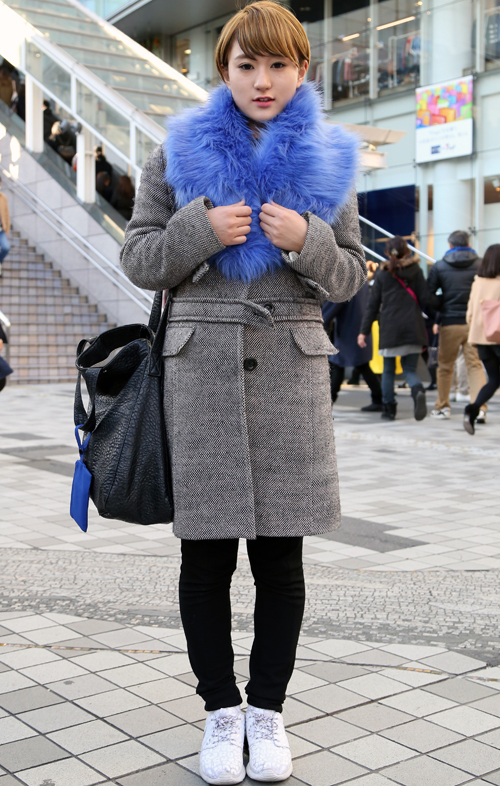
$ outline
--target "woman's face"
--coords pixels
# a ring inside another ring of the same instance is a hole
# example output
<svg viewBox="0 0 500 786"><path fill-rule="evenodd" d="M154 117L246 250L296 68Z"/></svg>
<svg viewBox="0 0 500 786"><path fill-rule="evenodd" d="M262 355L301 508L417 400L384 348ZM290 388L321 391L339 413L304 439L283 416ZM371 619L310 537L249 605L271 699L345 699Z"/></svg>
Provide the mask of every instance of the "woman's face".
<svg viewBox="0 0 500 786"><path fill-rule="evenodd" d="M228 67L225 72L225 82L230 89L235 103L240 110L253 121L266 122L279 114L293 97L297 89L304 80L308 65L307 61L299 67L286 57L271 55L254 55L250 57L246 56L236 39L231 48L228 60Z"/></svg>

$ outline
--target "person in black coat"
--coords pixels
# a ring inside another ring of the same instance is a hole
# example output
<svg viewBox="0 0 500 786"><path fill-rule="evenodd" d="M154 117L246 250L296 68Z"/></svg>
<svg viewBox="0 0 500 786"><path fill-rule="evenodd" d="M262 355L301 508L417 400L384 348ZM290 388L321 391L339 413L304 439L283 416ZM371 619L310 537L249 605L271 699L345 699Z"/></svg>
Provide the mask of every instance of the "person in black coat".
<svg viewBox="0 0 500 786"><path fill-rule="evenodd" d="M442 292L440 299L440 317L437 380L438 396L431 416L437 419L449 419L451 414L450 397L454 365L461 346L466 364L471 397L471 402L475 400L480 390L486 383L486 376L476 348L469 341L469 328L466 322L467 305L473 281L477 273L480 260L476 253L469 245L469 235L463 231L455 231L447 238L450 248L443 258L434 264L429 272L428 285L431 293ZM478 418L478 422L485 422L486 410L485 405Z"/></svg>
<svg viewBox="0 0 500 786"><path fill-rule="evenodd" d="M419 356L427 343L427 335L422 311L433 310L438 307L439 299L431 294L419 265L418 256L411 253L404 238L397 236L388 241L384 250L389 262L382 265L375 277L370 296L369 303L362 322L358 341L359 347L364 347L373 322L378 318L380 327L379 350L384 359L382 390L384 408L382 419L394 420L397 408L394 395L395 366L396 357L400 356L404 376L410 388L414 403L414 415L416 420L425 419L427 408L424 389L416 370Z"/></svg>
<svg viewBox="0 0 500 786"><path fill-rule="evenodd" d="M372 342L369 336L364 349L357 344L357 337L369 298L370 286L366 283L351 300L341 303L332 303L328 301L324 304L322 312L326 330L332 342L338 350L338 354L329 356L330 368L330 379L332 403L336 401L344 376L346 367L351 367L362 375L371 391L372 404L362 407L361 411L383 411L381 386L378 377L371 369L369 365L372 355Z"/></svg>

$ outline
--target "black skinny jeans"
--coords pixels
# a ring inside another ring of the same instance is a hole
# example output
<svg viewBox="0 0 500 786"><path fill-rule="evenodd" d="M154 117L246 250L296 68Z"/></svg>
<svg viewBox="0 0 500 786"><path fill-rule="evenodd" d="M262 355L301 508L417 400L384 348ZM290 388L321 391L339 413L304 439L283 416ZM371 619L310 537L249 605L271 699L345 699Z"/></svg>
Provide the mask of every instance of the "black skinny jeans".
<svg viewBox="0 0 500 786"><path fill-rule="evenodd" d="M293 671L305 600L301 537L260 537L247 541L247 550L256 588L256 598L254 614L254 640L250 657L250 679L246 687L248 703L256 707L281 712L288 683ZM230 583L237 563L238 539L196 541L181 540L182 559L179 592L181 616L187 641L189 659L194 673L198 680L197 692L205 701L205 709L209 711L239 705L242 700L234 675L234 654L231 641Z"/></svg>
<svg viewBox="0 0 500 786"><path fill-rule="evenodd" d="M353 372L357 372L361 374L365 380L371 392L372 400L374 404L382 404L382 396L381 385L378 377L371 369L369 363L365 363L354 367ZM345 368L334 363L329 362L330 372L330 380L331 398L333 403L336 401L345 375Z"/></svg>
<svg viewBox="0 0 500 786"><path fill-rule="evenodd" d="M479 408L489 400L500 386L500 345L477 345L479 357L485 368L488 378L487 382L480 390L474 403Z"/></svg>

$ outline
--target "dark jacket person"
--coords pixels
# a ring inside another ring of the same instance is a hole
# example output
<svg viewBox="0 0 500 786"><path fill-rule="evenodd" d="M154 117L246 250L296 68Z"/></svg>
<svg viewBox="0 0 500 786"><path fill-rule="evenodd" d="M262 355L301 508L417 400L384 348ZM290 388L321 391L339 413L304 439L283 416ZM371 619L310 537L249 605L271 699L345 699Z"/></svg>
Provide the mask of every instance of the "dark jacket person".
<svg viewBox="0 0 500 786"><path fill-rule="evenodd" d="M480 390L486 382L485 374L476 349L468 340L469 328L466 322L467 305L473 281L477 273L479 261L477 254L469 245L469 235L463 231L455 231L448 238L450 249L431 269L428 279L428 285L431 292L435 293L441 288L440 304L441 322L438 356L437 384L438 388L438 396L432 416L439 419L447 419L452 415L449 400L453 374L453 369L460 347L462 347L470 386L471 401L475 400ZM480 419L485 417L484 413Z"/></svg>

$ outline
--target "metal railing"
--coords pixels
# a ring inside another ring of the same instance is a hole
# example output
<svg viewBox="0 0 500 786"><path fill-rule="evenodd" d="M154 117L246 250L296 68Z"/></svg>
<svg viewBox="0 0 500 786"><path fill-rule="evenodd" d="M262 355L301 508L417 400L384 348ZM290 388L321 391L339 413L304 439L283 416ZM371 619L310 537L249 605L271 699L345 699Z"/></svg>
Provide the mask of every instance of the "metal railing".
<svg viewBox="0 0 500 786"><path fill-rule="evenodd" d="M74 248L132 301L145 313L149 315L153 297L130 282L123 270L111 262L45 203L22 183L14 179L9 172L0 166L0 171L5 178L4 185L26 204L66 241ZM140 300L137 296L136 293L140 295Z"/></svg>
<svg viewBox="0 0 500 786"><path fill-rule="evenodd" d="M388 232L378 225L359 215L359 220L365 224L375 229L380 232L385 236L389 238L393 238L396 236L393 234ZM408 248L413 251L421 257L432 263L435 263L435 259L421 251L409 243L407 244ZM383 261L386 261L384 257L382 257L364 246L363 247L364 249L377 258Z"/></svg>

